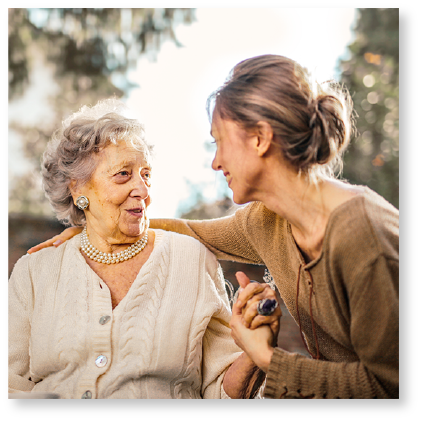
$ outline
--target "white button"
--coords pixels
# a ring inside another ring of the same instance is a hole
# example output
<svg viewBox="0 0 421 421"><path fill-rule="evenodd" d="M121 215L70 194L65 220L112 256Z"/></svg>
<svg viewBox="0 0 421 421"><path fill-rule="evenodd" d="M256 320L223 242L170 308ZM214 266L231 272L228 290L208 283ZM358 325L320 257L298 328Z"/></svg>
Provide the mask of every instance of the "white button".
<svg viewBox="0 0 421 421"><path fill-rule="evenodd" d="M92 395L91 391L87 390L82 396L82 399L92 399Z"/></svg>
<svg viewBox="0 0 421 421"><path fill-rule="evenodd" d="M104 367L107 363L107 357L103 355L101 355L97 357L95 361L96 366L100 368Z"/></svg>
<svg viewBox="0 0 421 421"><path fill-rule="evenodd" d="M99 322L101 325L105 325L111 318L110 316L106 315L107 316L102 316L99 321Z"/></svg>

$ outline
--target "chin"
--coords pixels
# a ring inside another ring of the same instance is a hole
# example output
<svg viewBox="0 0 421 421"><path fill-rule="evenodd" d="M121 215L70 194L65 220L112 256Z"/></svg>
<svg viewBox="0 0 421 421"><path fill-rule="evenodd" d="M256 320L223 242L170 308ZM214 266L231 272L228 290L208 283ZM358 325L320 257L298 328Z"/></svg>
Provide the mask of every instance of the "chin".
<svg viewBox="0 0 421 421"><path fill-rule="evenodd" d="M233 198L233 202L238 205L242 205L248 203L248 202L243 200L237 199L234 197Z"/></svg>
<svg viewBox="0 0 421 421"><path fill-rule="evenodd" d="M121 231L123 234L129 237L138 237L143 235L147 228L145 221L141 222L143 223L137 224L131 224L127 226L122 228Z"/></svg>
<svg viewBox="0 0 421 421"><path fill-rule="evenodd" d="M233 193L233 202L238 205L242 205L250 202L252 200L248 198L245 195L237 194L234 192Z"/></svg>

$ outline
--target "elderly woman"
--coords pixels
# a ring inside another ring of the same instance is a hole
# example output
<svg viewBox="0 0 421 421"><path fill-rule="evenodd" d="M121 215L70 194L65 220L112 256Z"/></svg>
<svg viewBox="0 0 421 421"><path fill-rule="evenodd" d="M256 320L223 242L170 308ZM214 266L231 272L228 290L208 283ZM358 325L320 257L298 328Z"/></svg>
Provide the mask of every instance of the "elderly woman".
<svg viewBox="0 0 421 421"><path fill-rule="evenodd" d="M254 395L262 375L251 360L236 346L230 335L229 322L231 316L221 269L214 255L193 238L169 232L148 229L147 209L150 203L151 169L150 149L143 139L143 129L137 121L125 118L121 112L122 104L115 100L106 100L91 108L84 107L64 122L62 129L56 132L45 153L42 167L44 189L59 219L75 226L84 226L83 231L59 248L50 248L21 258L15 266L9 284L9 392L25 391L55 393L64 398L235 398Z"/></svg>

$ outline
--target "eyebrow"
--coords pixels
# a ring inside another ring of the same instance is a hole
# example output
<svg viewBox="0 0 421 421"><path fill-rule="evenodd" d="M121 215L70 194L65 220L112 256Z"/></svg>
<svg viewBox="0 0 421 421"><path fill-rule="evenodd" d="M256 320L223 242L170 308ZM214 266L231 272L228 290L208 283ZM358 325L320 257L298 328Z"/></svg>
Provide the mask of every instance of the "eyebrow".
<svg viewBox="0 0 421 421"><path fill-rule="evenodd" d="M107 171L111 173L125 167L131 166L136 161L130 160L125 160L115 165L112 167ZM148 165L142 167L142 169L146 169L150 171L152 171L152 167L150 164L146 164Z"/></svg>

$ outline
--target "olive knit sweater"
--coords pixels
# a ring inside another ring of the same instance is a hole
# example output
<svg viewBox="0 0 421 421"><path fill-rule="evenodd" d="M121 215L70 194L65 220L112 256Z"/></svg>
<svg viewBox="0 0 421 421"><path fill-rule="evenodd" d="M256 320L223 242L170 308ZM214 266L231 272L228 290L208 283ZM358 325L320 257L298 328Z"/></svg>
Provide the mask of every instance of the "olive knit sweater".
<svg viewBox="0 0 421 421"><path fill-rule="evenodd" d="M198 221L178 220L151 220L151 227L175 231L197 238L221 259L264 265L268 268L290 313L301 327L313 359L276 348L267 373L265 398L398 398L399 391L399 212L381 197L366 187L364 193L344 203L333 211L327 224L321 256L306 264L292 236L290 224L259 202L254 202L236 211L234 215L220 219Z"/></svg>

